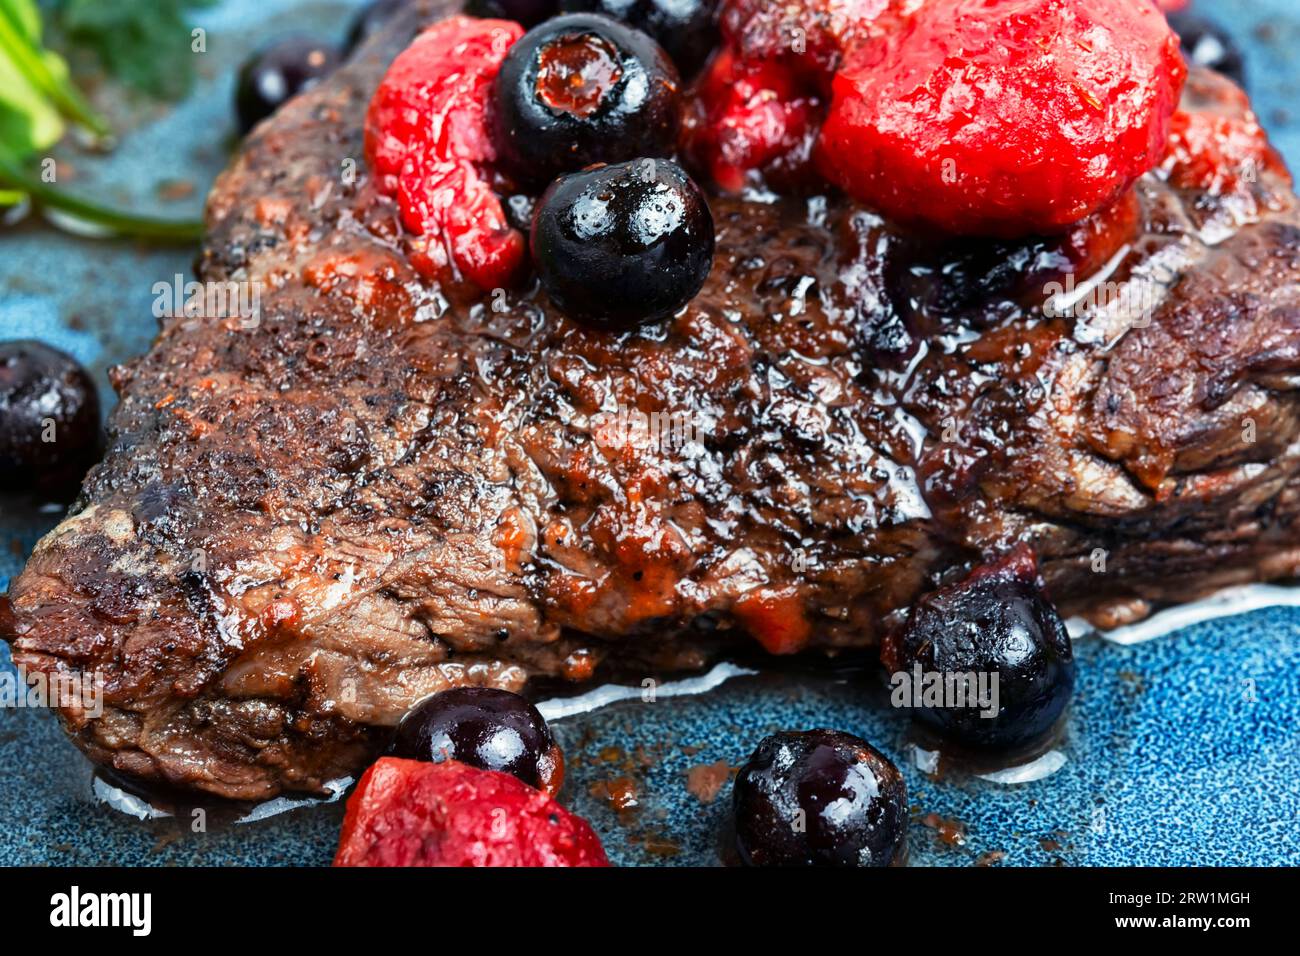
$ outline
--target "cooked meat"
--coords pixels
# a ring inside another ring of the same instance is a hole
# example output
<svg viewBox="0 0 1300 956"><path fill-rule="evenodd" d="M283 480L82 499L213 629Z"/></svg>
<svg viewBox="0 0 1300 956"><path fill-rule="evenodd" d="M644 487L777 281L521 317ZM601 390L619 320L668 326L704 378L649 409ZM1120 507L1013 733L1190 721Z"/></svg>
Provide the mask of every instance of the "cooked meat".
<svg viewBox="0 0 1300 956"><path fill-rule="evenodd" d="M499 297L422 282L404 257L394 208L364 175L361 117L385 66L417 29L408 15L367 46L359 59L256 130L211 194L199 279L260 288L260 319L167 318L152 350L113 374L119 396L107 459L92 471L72 515L41 543L0 614L17 662L30 670L101 674L107 707L99 718L68 705L61 716L90 758L128 774L241 799L314 789L362 767L405 711L429 692L466 683L518 689L537 677L588 680L600 664L648 672L701 666L713 655L756 640L775 653L871 646L892 616L944 579L1021 541L1032 543L1062 609L1116 621L1229 584L1289 576L1300 566L1300 217L1280 160L1204 189L1167 172L1146 177L1130 199L1059 240L956 244L905 236L841 197L715 198L718 255L705 291L676 320L620 335L587 331L551 310L537 291ZM1045 315L1046 291L1108 268L1108 283L1149 296L1149 323L1098 306ZM1248 107L1234 86L1204 71L1191 80L1185 108L1242 120Z"/></svg>

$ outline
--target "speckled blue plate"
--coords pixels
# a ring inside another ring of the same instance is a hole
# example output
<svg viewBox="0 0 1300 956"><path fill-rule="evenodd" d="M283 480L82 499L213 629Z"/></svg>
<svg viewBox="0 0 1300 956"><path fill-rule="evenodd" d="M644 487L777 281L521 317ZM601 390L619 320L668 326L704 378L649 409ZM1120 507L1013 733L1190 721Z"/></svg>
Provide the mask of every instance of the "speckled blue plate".
<svg viewBox="0 0 1300 956"><path fill-rule="evenodd" d="M1081 678L1064 739L1050 758L1055 772L1031 782L1007 783L950 772L938 774L911 744L899 715L880 706L871 681L847 676L783 673L735 678L704 694L632 699L554 722L570 764L564 800L598 828L612 859L619 864L715 865L724 861L728 772L744 760L761 735L777 729L828 726L850 730L874 742L902 767L915 813L910 842L913 865L1300 864L1296 822L1300 817L1300 609L1278 607L1195 625L1146 643L1124 647L1092 637L1077 642ZM196 835L190 816L141 821L93 799L92 770L45 712L0 708L0 864L96 865L328 864L343 811L339 804L307 806L251 823L212 825ZM232 132L229 107L232 70L253 45L277 33L342 29L351 3L227 0L197 18L210 34L197 94L175 110L131 102L113 104L122 144L109 159L80 155L71 146L57 155L76 173L63 184L155 214L196 215L212 179L226 161ZM188 271L193 250L145 251L127 244L81 241L32 223L0 235L0 338L39 337L74 354L95 371L110 399L104 369L145 349L155 332L152 285ZM1290 112L1300 81L1300 14L1291 0L1200 0L1199 8L1228 24L1247 52L1250 88L1258 111L1285 155L1300 163L1300 130ZM59 517L0 501L0 591L17 572L29 549ZM611 785L636 794L637 808L616 814L606 797ZM182 193L175 180L195 187L185 199L164 199Z"/></svg>

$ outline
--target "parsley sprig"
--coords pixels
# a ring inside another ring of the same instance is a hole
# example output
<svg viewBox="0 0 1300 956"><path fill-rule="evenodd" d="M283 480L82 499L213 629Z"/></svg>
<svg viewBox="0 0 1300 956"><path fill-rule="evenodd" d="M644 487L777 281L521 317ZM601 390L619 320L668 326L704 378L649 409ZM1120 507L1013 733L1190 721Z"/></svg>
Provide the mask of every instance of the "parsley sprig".
<svg viewBox="0 0 1300 956"><path fill-rule="evenodd" d="M189 94L194 82L194 62L190 46L191 33L185 13L188 8L210 6L213 0L51 0L56 28L74 45L93 52L107 73L118 80L157 98L177 100Z"/></svg>

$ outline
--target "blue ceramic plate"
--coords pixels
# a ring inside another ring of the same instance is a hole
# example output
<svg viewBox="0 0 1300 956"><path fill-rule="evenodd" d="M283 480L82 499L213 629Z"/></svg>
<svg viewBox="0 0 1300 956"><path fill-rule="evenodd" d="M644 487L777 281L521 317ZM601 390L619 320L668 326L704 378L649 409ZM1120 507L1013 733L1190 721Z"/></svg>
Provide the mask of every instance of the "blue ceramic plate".
<svg viewBox="0 0 1300 956"><path fill-rule="evenodd" d="M904 723L878 704L873 682L849 675L776 674L734 677L704 694L642 696L553 721L570 763L564 800L598 828L612 859L619 864L715 865L723 861L729 771L743 761L761 736L776 729L827 726L853 731L876 743L904 770L914 811L910 845L913 865L1300 864L1295 821L1300 818L1300 609L1273 607L1191 626L1131 647L1087 636L1077 642L1081 678L1064 740L1022 783L938 771L907 741ZM64 865L327 864L336 844L342 805L307 805L252 822L212 824L197 834L192 817L139 820L94 798L92 770L45 712L0 708L0 863ZM113 104L122 145L106 160L65 147L59 156L75 174L64 184L147 212L196 216L211 180L227 160L233 134L230 104L232 72L251 47L277 33L343 28L351 4L261 0L227 0L199 14L209 38L197 94L174 110L130 101ZM94 370L109 400L105 369L145 349L155 332L152 285L187 271L193 251L144 251L127 244L86 242L31 224L0 234L0 338L38 337L72 353ZM1201 0L1200 9L1226 22L1246 50L1255 106L1285 155L1300 163L1300 128L1288 111L1300 81L1300 17L1290 0ZM0 591L20 568L31 546L59 517L0 503ZM636 794L637 807L616 814L606 797L611 789Z"/></svg>

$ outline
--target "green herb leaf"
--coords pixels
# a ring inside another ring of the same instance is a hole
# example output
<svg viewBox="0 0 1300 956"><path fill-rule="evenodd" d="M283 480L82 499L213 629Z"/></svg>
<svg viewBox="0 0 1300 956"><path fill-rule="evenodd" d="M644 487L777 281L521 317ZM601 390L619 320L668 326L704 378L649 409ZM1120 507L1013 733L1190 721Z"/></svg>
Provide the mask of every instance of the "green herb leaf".
<svg viewBox="0 0 1300 956"><path fill-rule="evenodd" d="M194 79L194 55L191 48L192 34L184 13L187 9L211 5L211 0L57 0L58 26L71 42L94 52L107 72L119 80L156 97L173 100L182 98L190 92Z"/></svg>

